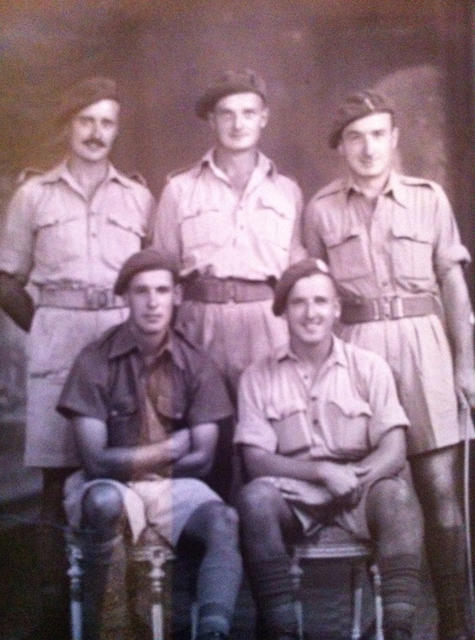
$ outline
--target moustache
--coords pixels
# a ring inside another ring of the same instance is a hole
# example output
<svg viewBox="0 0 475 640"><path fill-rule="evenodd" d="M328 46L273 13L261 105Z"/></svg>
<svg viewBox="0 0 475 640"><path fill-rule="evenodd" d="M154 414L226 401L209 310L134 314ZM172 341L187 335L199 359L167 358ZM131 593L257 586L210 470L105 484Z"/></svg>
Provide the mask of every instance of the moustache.
<svg viewBox="0 0 475 640"><path fill-rule="evenodd" d="M84 140L83 144L87 144L86 145L90 144L94 144L101 147L106 147L106 146L102 140L95 138L91 138Z"/></svg>

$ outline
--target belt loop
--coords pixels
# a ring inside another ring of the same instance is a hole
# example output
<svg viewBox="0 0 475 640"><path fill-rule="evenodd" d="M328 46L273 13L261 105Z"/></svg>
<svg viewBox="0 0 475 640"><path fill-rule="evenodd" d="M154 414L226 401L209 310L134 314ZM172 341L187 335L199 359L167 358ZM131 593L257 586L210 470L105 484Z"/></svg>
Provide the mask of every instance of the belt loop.
<svg viewBox="0 0 475 640"><path fill-rule="evenodd" d="M399 296L394 296L391 301L391 317L394 319L399 319L404 317L404 310L403 299Z"/></svg>
<svg viewBox="0 0 475 640"><path fill-rule="evenodd" d="M378 299L373 299L372 301L374 318L372 318L376 321L381 319L381 315L380 300Z"/></svg>

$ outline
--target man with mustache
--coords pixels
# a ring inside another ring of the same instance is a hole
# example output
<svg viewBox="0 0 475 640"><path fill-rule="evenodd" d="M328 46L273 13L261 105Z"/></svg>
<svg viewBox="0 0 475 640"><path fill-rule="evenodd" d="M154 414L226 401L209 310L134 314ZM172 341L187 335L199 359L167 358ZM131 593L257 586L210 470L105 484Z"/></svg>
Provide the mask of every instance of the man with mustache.
<svg viewBox="0 0 475 640"><path fill-rule="evenodd" d="M42 568L43 625L33 632L34 638L49 638L53 626L57 629L56 638L68 638L67 615L61 615L65 600L61 586L65 567L62 534L59 528L63 521L62 494L64 479L80 463L73 437L66 420L54 411L59 395L73 360L81 348L109 327L126 318L127 312L121 299L113 293L113 284L123 260L142 247L154 198L145 186L119 172L108 159L118 132L120 105L115 81L105 77L91 77L74 84L62 97L57 122L67 137L69 149L64 160L49 171L29 178L20 185L8 205L0 245L0 304L18 325L29 332L27 340L27 412L25 465L42 468L43 484L41 507L40 557Z"/></svg>
<svg viewBox="0 0 475 640"><path fill-rule="evenodd" d="M393 370L401 401L412 425L408 433L408 453L416 489L426 518L426 545L438 607L440 640L465 640L471 637L465 617L465 552L464 527L460 496L462 459L460 443L465 433L457 417L457 396L475 407L475 381L473 355L473 328L470 321L471 307L462 267L470 258L462 244L450 204L440 185L428 180L401 175L392 169L398 138L394 108L387 98L375 90L365 90L347 97L339 108L329 140L331 148L337 149L346 165L348 175L321 189L309 203L305 216L305 238L310 255L328 260L342 299L341 337L355 344L377 352L385 358Z"/></svg>

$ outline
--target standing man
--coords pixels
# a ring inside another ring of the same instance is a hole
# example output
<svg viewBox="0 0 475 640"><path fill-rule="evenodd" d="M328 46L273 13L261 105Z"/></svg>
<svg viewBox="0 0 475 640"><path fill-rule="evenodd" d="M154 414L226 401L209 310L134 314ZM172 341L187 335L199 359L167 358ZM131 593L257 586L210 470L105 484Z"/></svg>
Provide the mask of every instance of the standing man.
<svg viewBox="0 0 475 640"><path fill-rule="evenodd" d="M29 332L27 347L27 415L25 464L43 469L41 554L43 579L42 591L45 619L42 630L35 630L34 637L50 637L51 626L58 628L57 609L60 602L59 586L64 572L62 532L57 527L62 524L62 491L64 479L80 463L73 437L66 420L54 410L71 364L81 347L127 316L123 302L111 289L124 258L140 249L147 232L153 199L148 189L138 182L123 175L110 163L109 156L119 128L119 105L115 80L93 76L76 84L63 95L58 121L69 142L69 150L65 159L50 171L30 178L19 187L9 203L0 240L0 304L19 326ZM63 625L64 637L68 637L67 625Z"/></svg>
<svg viewBox="0 0 475 640"><path fill-rule="evenodd" d="M464 640L469 637L464 617L465 572L464 529L460 497L462 460L460 442L463 437L457 414L457 396L465 396L475 406L475 386L470 302L461 267L470 257L461 242L449 201L440 186L428 180L400 175L391 168L399 136L393 107L384 96L371 90L350 95L339 108L330 139L330 147L337 149L347 165L348 176L326 186L313 197L306 210L304 227L307 247L311 255L328 259L343 302L341 335L344 339L377 352L385 358L393 370L400 398L411 423L408 439L408 450L416 488L426 519L426 544L439 611L439 636L441 640Z"/></svg>
<svg viewBox="0 0 475 640"><path fill-rule="evenodd" d="M266 87L263 79L253 72L227 72L205 91L195 105L196 115L207 121L215 139L215 145L190 169L175 173L168 180L160 199L154 225L153 245L175 264L183 281L184 302L179 311L179 321L188 335L207 349L225 376L231 390L235 392L239 375L251 360L263 356L286 339L285 324L271 313L272 284L300 251L301 193L296 182L278 173L274 163L258 150L259 140L269 118Z"/></svg>
<svg viewBox="0 0 475 640"><path fill-rule="evenodd" d="M197 540L204 548L197 579L197 600L199 608L197 640L225 640L229 635L234 607L241 581L241 561L238 548L238 523L235 511L198 478L207 474L213 461L218 435L217 421L231 414L232 408L221 377L211 359L170 327L175 305L180 300L175 273L155 250L148 249L130 256L119 273L113 292L124 296L130 309L130 317L84 349L76 360L60 399L59 411L72 420L84 470L72 475L65 486L65 505L71 525L83 528L84 584L84 640L102 639L106 627L116 640L127 637L127 621L123 607L113 607L119 599L107 595L118 591L123 602L126 594L125 561L122 534L127 515L134 543L148 524L174 547L182 535Z"/></svg>
<svg viewBox="0 0 475 640"><path fill-rule="evenodd" d="M409 640L412 636L412 625L418 593L422 536L422 518L415 494L399 474L406 461L405 432L408 422L398 400L393 378L387 364L377 355L344 342L332 334L332 327L341 314L335 283L323 260L305 259L288 268L277 285L273 308L276 315L285 315L291 340L267 358L250 366L242 376L239 392L239 420L235 440L241 447L251 482L243 488L238 500L246 564L259 615L263 640L289 640L298 638L291 562L286 545L298 536L309 535L324 524L335 524L360 539L376 541L381 574L384 614L384 636L386 640Z"/></svg>

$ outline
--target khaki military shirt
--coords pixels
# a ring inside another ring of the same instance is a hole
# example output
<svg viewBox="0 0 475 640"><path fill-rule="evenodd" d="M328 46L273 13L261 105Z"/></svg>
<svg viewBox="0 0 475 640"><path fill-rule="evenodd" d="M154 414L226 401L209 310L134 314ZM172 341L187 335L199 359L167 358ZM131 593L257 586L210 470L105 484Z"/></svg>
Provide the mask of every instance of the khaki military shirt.
<svg viewBox="0 0 475 640"><path fill-rule="evenodd" d="M358 460L369 454L388 431L396 427L408 425L408 420L398 400L394 382L389 367L381 357L334 337L332 351L313 382L302 373L297 356L287 346L277 350L272 356L250 366L242 375L239 391L239 418L234 443L256 446L270 452L293 456L306 451L316 458L325 458L341 461Z"/></svg>
<svg viewBox="0 0 475 640"><path fill-rule="evenodd" d="M265 280L273 276L278 278L290 262L292 253L301 251L301 218L302 198L300 189L294 181L278 173L273 163L263 154L259 152L257 165L242 196L237 196L224 172L215 165L212 149L193 167L169 178L159 201L153 232L153 245L162 253L173 260L183 276L196 272L221 278L231 277L252 280Z"/></svg>
<svg viewBox="0 0 475 640"><path fill-rule="evenodd" d="M8 206L5 221L0 240L0 270L17 276L24 282L30 280L34 285L56 284L113 286L118 270L127 257L140 249L148 230L149 219L153 206L153 198L148 189L138 182L125 176L110 165L105 179L98 187L92 198L88 200L81 188L68 170L67 163L63 162L47 172L30 178L17 189Z"/></svg>
<svg viewBox="0 0 475 640"><path fill-rule="evenodd" d="M304 223L305 242L310 254L327 259L344 297L355 300L390 295L408 295L424 293L438 294L440 280L453 265L470 259L467 250L462 246L451 206L442 188L435 183L425 179L403 176L393 172L371 215L367 216L362 194L350 180L342 179L335 181L318 192L311 200L306 209Z"/></svg>

